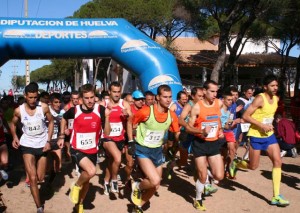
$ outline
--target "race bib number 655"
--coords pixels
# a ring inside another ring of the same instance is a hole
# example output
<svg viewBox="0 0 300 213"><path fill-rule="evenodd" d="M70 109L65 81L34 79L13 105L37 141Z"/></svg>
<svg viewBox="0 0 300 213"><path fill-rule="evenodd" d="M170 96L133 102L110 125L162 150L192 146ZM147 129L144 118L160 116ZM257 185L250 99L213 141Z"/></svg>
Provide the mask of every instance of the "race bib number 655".
<svg viewBox="0 0 300 213"><path fill-rule="evenodd" d="M95 132L93 133L77 133L76 136L76 148L84 150L91 149L96 147L96 134Z"/></svg>

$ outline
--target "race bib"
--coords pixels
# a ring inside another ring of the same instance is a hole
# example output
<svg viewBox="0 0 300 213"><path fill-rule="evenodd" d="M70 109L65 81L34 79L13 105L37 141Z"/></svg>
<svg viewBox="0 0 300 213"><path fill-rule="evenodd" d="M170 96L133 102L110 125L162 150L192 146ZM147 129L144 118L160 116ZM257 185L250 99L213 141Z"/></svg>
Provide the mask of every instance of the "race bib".
<svg viewBox="0 0 300 213"><path fill-rule="evenodd" d="M270 118L263 118L263 119L262 123L265 124L272 125L273 123L274 118L272 117Z"/></svg>
<svg viewBox="0 0 300 213"><path fill-rule="evenodd" d="M73 128L74 119L68 119L68 129L72 130Z"/></svg>
<svg viewBox="0 0 300 213"><path fill-rule="evenodd" d="M248 132L251 125L250 123L241 123L241 130L243 133Z"/></svg>
<svg viewBox="0 0 300 213"><path fill-rule="evenodd" d="M117 123L110 123L111 129L110 135L108 136L117 137L115 136L120 136L122 134L123 128L123 123L121 122Z"/></svg>
<svg viewBox="0 0 300 213"><path fill-rule="evenodd" d="M217 136L218 130L218 122L202 122L202 129L205 129L206 126L210 126L211 127L210 131L206 137L207 138L213 138Z"/></svg>
<svg viewBox="0 0 300 213"><path fill-rule="evenodd" d="M28 122L25 124L27 129L27 134L31 136L39 135L39 134L43 133L44 129L42 127L42 122L44 121L40 120L38 120L34 121Z"/></svg>
<svg viewBox="0 0 300 213"><path fill-rule="evenodd" d="M76 133L76 148L80 149L85 150L91 149L96 147L96 133L94 132L92 133Z"/></svg>
<svg viewBox="0 0 300 213"><path fill-rule="evenodd" d="M144 143L145 145L154 146L160 146L161 144L161 142L164 136L165 131L157 130L147 130L146 133L146 135L144 139Z"/></svg>
<svg viewBox="0 0 300 213"><path fill-rule="evenodd" d="M57 139L58 135L58 126L54 125L52 137L51 139L53 140Z"/></svg>

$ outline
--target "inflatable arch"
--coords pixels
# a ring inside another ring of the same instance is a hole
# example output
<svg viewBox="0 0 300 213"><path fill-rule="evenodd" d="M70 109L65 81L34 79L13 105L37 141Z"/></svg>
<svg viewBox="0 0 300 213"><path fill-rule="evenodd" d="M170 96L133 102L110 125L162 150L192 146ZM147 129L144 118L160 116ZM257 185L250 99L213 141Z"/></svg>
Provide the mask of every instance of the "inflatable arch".
<svg viewBox="0 0 300 213"><path fill-rule="evenodd" d="M129 70L138 76L141 81L142 87L144 91L149 90L156 94L157 87L162 84L167 84L172 88L173 98L174 100L177 93L182 89L182 85L175 59L170 53L161 46L152 40L124 19L33 19L11 18L0 18L0 66L12 59L38 59L61 58L76 58L83 57L87 58L98 57L110 57Z"/></svg>

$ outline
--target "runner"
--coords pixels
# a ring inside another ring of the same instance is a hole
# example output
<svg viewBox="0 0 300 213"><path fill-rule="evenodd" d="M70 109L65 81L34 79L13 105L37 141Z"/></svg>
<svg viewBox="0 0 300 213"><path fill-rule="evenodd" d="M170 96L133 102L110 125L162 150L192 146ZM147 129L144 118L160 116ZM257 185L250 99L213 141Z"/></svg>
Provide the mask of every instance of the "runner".
<svg viewBox="0 0 300 213"><path fill-rule="evenodd" d="M64 101L70 100L69 101L69 102L63 106L62 114L68 111L71 107L74 107L78 105L79 104L80 96L79 92L75 90L71 92L71 96L69 98L69 92L64 92ZM65 138L64 142L65 152L65 157L67 161L71 160L70 145L70 137L72 133L73 125L73 119L69 119L68 121L67 119L67 128L65 128Z"/></svg>
<svg viewBox="0 0 300 213"><path fill-rule="evenodd" d="M10 133L8 124L6 121L3 116L2 110L0 107L0 180L2 179L6 181L8 179L8 175L6 171L8 166L8 147L7 147L5 135L4 128Z"/></svg>
<svg viewBox="0 0 300 213"><path fill-rule="evenodd" d="M144 93L145 99L145 104L148 106L150 106L154 104L155 102L155 96L151 91L147 91Z"/></svg>
<svg viewBox="0 0 300 213"><path fill-rule="evenodd" d="M89 84L86 84L81 87L81 95L83 102L83 104L70 108L63 116L61 123L61 128L58 142L58 146L62 148L64 143L65 133L64 129L68 119L74 119L73 130L71 137L71 154L81 171L81 173L77 181L71 185L71 188L69 196L72 203L76 204L77 213L82 213L84 208L83 203L89 188L89 180L96 175L96 165L98 146L98 142L103 128L104 134L109 134L110 130L109 119L109 110L95 103L95 94L93 85Z"/></svg>
<svg viewBox="0 0 300 213"><path fill-rule="evenodd" d="M176 132L175 137L178 138L179 134L179 130L178 119L175 113L168 109L172 99L172 95L171 88L167 85L160 85L157 90L157 103L151 106L145 106L135 114L133 123L135 128L137 125L137 130L135 154L138 164L145 175L145 178L140 183L136 181L133 185L133 190L131 196L132 201L135 205L135 211L138 213L143 212L142 207L152 197L159 187L162 176L162 166L165 160L164 158L162 145L164 136L168 129L173 132ZM134 146L134 143L129 143L129 146Z"/></svg>
<svg viewBox="0 0 300 213"><path fill-rule="evenodd" d="M261 150L267 151L266 152L272 162L273 166L272 172L273 190L273 197L271 201L271 205L284 206L289 206L289 201L284 198L280 193L281 171L282 162L280 155L280 149L273 131L273 125L274 115L277 109L278 97L276 96L278 89L278 81L276 75L267 75L263 81L264 88L264 92L257 95L254 100L245 112L243 116L243 119L251 124L248 134L250 138L250 149L249 154L250 160L249 164L244 161L238 162L234 161L231 165L230 170L231 175L234 176L236 173L238 167L247 168L253 170L258 168Z"/></svg>
<svg viewBox="0 0 300 213"><path fill-rule="evenodd" d="M32 82L25 87L25 94L24 94L26 102L14 110L14 114L10 128L13 138L13 147L17 149L20 147L23 157L26 172L29 176L31 193L37 207L37 212L40 213L44 212L44 207L40 199L38 186L38 182L44 181L45 172L47 163L47 153L50 149L50 143L53 131L53 118L50 112L48 105L37 101L38 95L38 86L36 83ZM16 132L16 125L19 120L23 123L23 134L20 139L20 142ZM49 122L48 129L48 135L47 132L47 128L45 122L45 116Z"/></svg>
<svg viewBox="0 0 300 213"><path fill-rule="evenodd" d="M117 176L118 174L121 161L122 152L125 145L125 134L127 133L128 138L128 142L132 142L132 115L130 105L125 101L121 98L121 87L120 83L116 82L112 82L109 87L109 91L110 99L107 103L107 107L111 109L111 113L109 119L111 130L110 134L103 134L103 146L106 151L107 161L107 167L105 172L104 185L104 192L107 196L110 192L115 193L119 193L118 182ZM126 128L127 132L124 132Z"/></svg>
<svg viewBox="0 0 300 213"><path fill-rule="evenodd" d="M52 183L58 172L60 172L62 164L61 159L62 156L61 151L62 150L57 146L58 136L60 132L60 123L62 118L61 109L61 95L58 93L52 93L50 96L49 104L50 104L49 108L54 120L54 125L52 137L50 143L51 147L51 151L48 154L48 165L50 172L49 179L49 183ZM47 126L50 123L46 122Z"/></svg>
<svg viewBox="0 0 300 213"><path fill-rule="evenodd" d="M220 154L220 139L224 137L220 121L222 102L216 98L218 89L218 84L211 80L205 82L203 87L204 99L195 104L192 109L190 118L189 125L198 128L199 132L198 134L195 134L195 139L192 143L192 152L194 156L196 169L198 174L199 180L196 181L196 188L198 188L195 201L194 203L194 207L199 210L206 210L206 208L203 204L202 197L202 193L205 187L205 183L207 182L208 175L207 162L210 167L214 179L218 181L223 179L224 175L224 166L222 158Z"/></svg>

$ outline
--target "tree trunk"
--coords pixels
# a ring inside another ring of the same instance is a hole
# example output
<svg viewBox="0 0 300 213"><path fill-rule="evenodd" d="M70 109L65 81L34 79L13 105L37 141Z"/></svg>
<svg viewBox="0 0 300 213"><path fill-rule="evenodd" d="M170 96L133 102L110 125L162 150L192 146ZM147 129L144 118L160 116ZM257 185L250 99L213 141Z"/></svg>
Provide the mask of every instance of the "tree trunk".
<svg viewBox="0 0 300 213"><path fill-rule="evenodd" d="M295 98L297 96L299 96L299 86L300 70L300 54L298 57L297 63L296 78L295 83L294 94Z"/></svg>
<svg viewBox="0 0 300 213"><path fill-rule="evenodd" d="M95 59L95 71L93 84L94 88L96 85L98 72L99 66L102 60L103 59Z"/></svg>

